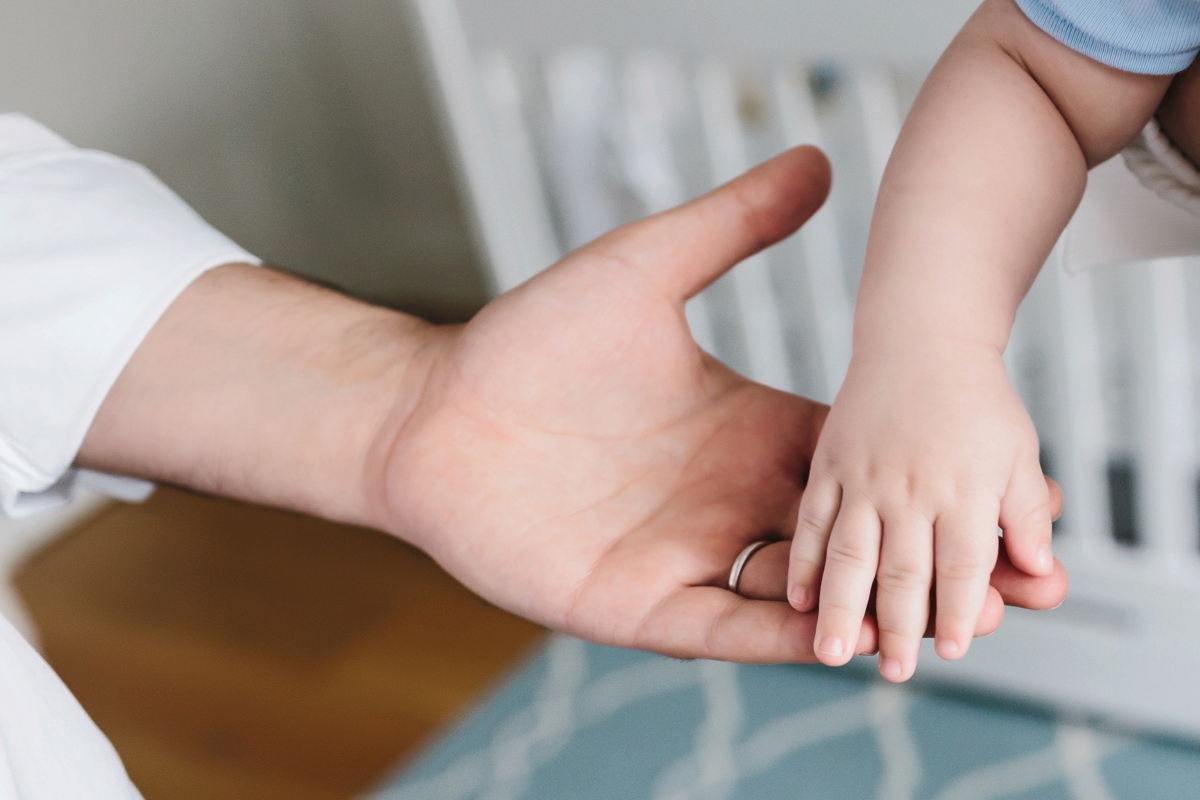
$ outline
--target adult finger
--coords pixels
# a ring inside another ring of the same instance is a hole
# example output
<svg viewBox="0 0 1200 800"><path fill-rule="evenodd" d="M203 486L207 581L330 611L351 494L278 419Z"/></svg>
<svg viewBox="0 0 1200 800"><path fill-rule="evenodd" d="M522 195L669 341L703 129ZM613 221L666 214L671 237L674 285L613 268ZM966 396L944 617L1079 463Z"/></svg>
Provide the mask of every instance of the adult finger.
<svg viewBox="0 0 1200 800"><path fill-rule="evenodd" d="M813 472L800 502L795 532L791 541L787 596L792 606L799 611L808 611L816 608L822 571L826 562L826 552L830 536L837 518L842 498L842 489L834 479Z"/></svg>
<svg viewBox="0 0 1200 800"><path fill-rule="evenodd" d="M831 174L828 160L821 151L810 145L788 150L694 201L613 231L586 248L638 268L663 286L668 295L682 301L695 295L737 263L791 234L819 208L830 190Z"/></svg>
<svg viewBox="0 0 1200 800"><path fill-rule="evenodd" d="M1052 535L1052 515L1049 486L1036 460L1030 459L1023 463L1019 463L1014 470L1000 505L999 523L1004 533L1004 546L1014 565L1032 575L1044 576L1053 572Z"/></svg>
<svg viewBox="0 0 1200 800"><path fill-rule="evenodd" d="M999 540L995 533L998 509L991 504L966 501L937 519L934 526L935 581L937 600L935 647L938 655L947 660L958 659L967 652L981 611L986 599L990 573L994 567Z"/></svg>
<svg viewBox="0 0 1200 800"><path fill-rule="evenodd" d="M862 499L844 497L831 533L821 585L815 645L816 656L828 666L839 666L847 662L853 654L853 643L866 612L879 561L881 524L874 506Z"/></svg>
<svg viewBox="0 0 1200 800"><path fill-rule="evenodd" d="M785 603L746 599L724 589L702 586L683 589L657 604L648 619L641 625L634 641L613 643L658 652L675 658L706 658L751 663L815 662L812 644L816 621L816 615L799 613ZM864 621L856 633L855 652L870 653L875 650L876 634L870 619Z"/></svg>
<svg viewBox="0 0 1200 800"><path fill-rule="evenodd" d="M1061 562L1056 559L1051 574L1047 576L1032 576L1016 568L1012 563L1004 549L1000 548L995 566L990 577L990 583L999 593L1005 604L1025 608L1042 610L1058 607L1066 597L1069 586L1069 577Z"/></svg>
<svg viewBox="0 0 1200 800"><path fill-rule="evenodd" d="M1049 492L1051 517L1052 521L1057 521L1061 515L1064 501L1062 489L1056 481L1048 476L1045 476L1045 481Z"/></svg>
<svg viewBox="0 0 1200 800"><path fill-rule="evenodd" d="M744 566L738 588L738 594L747 599L785 601L790 541L778 541L765 546L756 551Z"/></svg>
<svg viewBox="0 0 1200 800"><path fill-rule="evenodd" d="M974 637L988 636L995 632L1003 621L1004 613L1004 603L999 593L994 587L989 585L983 609L976 623Z"/></svg>

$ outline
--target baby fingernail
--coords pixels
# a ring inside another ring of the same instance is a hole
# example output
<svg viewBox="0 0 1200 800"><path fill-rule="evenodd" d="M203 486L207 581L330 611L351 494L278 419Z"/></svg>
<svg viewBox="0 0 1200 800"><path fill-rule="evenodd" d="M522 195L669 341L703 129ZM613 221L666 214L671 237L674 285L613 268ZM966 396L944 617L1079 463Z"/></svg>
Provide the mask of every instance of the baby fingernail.
<svg viewBox="0 0 1200 800"><path fill-rule="evenodd" d="M795 608L800 609L805 608L808 597L808 593L805 587L797 585L791 588L789 592L789 602Z"/></svg>
<svg viewBox="0 0 1200 800"><path fill-rule="evenodd" d="M1044 569L1050 569L1053 564L1053 558L1052 547L1047 544L1039 547L1037 553L1037 557L1038 565Z"/></svg>
<svg viewBox="0 0 1200 800"><path fill-rule="evenodd" d="M844 645L840 637L826 636L820 642L816 649L818 654L833 657L840 657L843 653Z"/></svg>
<svg viewBox="0 0 1200 800"><path fill-rule="evenodd" d="M941 639L936 642L935 648L938 654L941 658L949 660L956 658L960 652L959 644L955 641L950 639Z"/></svg>
<svg viewBox="0 0 1200 800"><path fill-rule="evenodd" d="M879 668L881 675L885 678L891 681L898 681L902 679L903 669L901 664L897 659L889 658L884 658L880 660Z"/></svg>

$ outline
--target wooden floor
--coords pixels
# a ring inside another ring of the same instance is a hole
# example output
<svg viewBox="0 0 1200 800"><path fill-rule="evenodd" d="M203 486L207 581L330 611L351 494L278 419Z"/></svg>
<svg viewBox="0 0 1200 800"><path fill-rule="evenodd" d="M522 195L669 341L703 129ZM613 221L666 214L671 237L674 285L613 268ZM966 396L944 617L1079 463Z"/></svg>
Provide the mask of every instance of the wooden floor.
<svg viewBox="0 0 1200 800"><path fill-rule="evenodd" d="M40 631L46 657L115 745L133 779L148 800L348 798L365 789L466 707L540 640L542 630L478 600L418 551L384 535L281 512L161 488L145 505L113 505L30 559L17 574L16 585Z"/></svg>

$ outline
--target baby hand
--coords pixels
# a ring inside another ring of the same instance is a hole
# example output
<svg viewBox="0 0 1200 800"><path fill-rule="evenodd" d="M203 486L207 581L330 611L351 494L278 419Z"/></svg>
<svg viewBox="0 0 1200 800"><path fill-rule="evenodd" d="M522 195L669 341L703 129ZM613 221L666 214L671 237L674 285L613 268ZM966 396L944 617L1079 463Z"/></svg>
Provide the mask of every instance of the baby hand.
<svg viewBox="0 0 1200 800"><path fill-rule="evenodd" d="M984 345L937 338L888 345L885 351L857 352L823 429L801 504L789 565L788 599L797 610L810 611L820 603L814 650L821 662L837 666L849 661L875 581L881 675L891 681L906 681L915 670L919 644L928 624L931 588L936 587L935 649L943 659L958 659L968 650L997 556L997 524L1003 530L1005 547L1014 566L1038 577L1052 573L1050 496L1039 464L1037 436L1031 421L1009 383L1000 353Z"/></svg>

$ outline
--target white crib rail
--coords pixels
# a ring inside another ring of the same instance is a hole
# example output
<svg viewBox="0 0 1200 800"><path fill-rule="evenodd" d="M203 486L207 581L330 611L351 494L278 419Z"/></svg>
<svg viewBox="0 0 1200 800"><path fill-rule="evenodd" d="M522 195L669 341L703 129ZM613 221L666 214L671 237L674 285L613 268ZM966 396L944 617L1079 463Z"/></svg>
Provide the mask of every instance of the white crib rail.
<svg viewBox="0 0 1200 800"><path fill-rule="evenodd" d="M686 106L686 78L669 59L642 54L633 54L624 61L622 82L628 147L624 163L626 177L648 214L658 213L683 203L687 196L682 177L672 151L672 128L682 123L683 110ZM700 347L711 353L716 353L716 341L711 313L706 299L702 293L688 302L686 312L690 330Z"/></svg>
<svg viewBox="0 0 1200 800"><path fill-rule="evenodd" d="M1147 306L1142 313L1149 324L1137 327L1146 374L1137 381L1144 394L1142 409L1145 486L1141 504L1147 554L1152 572L1188 578L1196 574L1196 560L1200 553L1196 508L1196 454L1187 299L1182 259L1168 259L1140 267L1147 272Z"/></svg>
<svg viewBox="0 0 1200 800"><path fill-rule="evenodd" d="M422 37L444 118L460 169L459 174L467 194L471 199L471 220L480 251L486 255L493 287L502 290L517 284L527 275L544 266L534 240L530 229L512 216L512 205L506 200L511 177L503 174L504 156L499 151L499 141L480 88L480 77L456 3L435 1L431 2L414 2L409 8Z"/></svg>
<svg viewBox="0 0 1200 800"><path fill-rule="evenodd" d="M1061 250L1056 250L1050 261L1050 277L1056 290L1061 326L1061 369L1065 385L1065 407L1071 410L1065 417L1067 434L1064 441L1064 489L1071 504L1065 512L1069 535L1064 544L1097 562L1112 552L1110 508L1107 475L1108 456L1101 376L1102 368L1091 286L1091 276L1087 273L1068 275L1058 269ZM1071 555L1060 547L1060 557Z"/></svg>
<svg viewBox="0 0 1200 800"><path fill-rule="evenodd" d="M544 193L538 178L540 171L531 136L525 121L520 87L511 58L499 51L492 51L481 58L479 67L480 83L498 157L496 167L501 173L501 185L508 189L509 224L524 233L513 244L514 256L504 262L506 268L502 274L497 273L497 285L503 289L511 288L557 260L563 253L552 226Z"/></svg>
<svg viewBox="0 0 1200 800"><path fill-rule="evenodd" d="M731 277L744 339L743 343L749 367L749 376L762 383L786 391L793 385L784 334L784 324L777 301L777 293L772 284L767 254L760 253L745 260L732 271ZM727 66L711 61L700 68L696 81L702 122L707 141L710 167L716 185L737 177L751 166L739 116L737 90Z"/></svg>
<svg viewBox="0 0 1200 800"><path fill-rule="evenodd" d="M804 259L803 270L813 302L811 306L816 331L817 345L821 360L823 398L831 402L845 376L851 356L853 302L848 293L846 272L833 204L828 202L804 225L799 234ZM792 64L775 69L774 87L785 145L790 147L808 144L823 147L823 138L818 125L810 71Z"/></svg>

